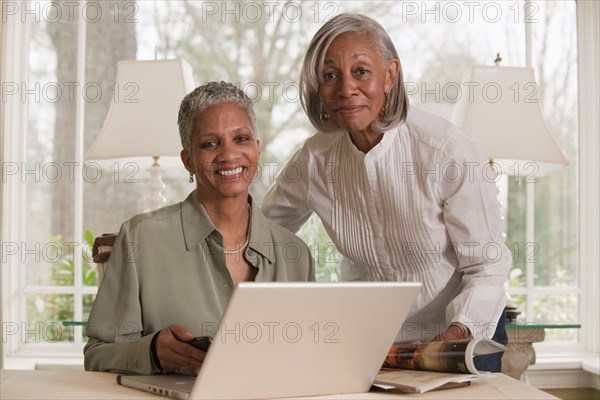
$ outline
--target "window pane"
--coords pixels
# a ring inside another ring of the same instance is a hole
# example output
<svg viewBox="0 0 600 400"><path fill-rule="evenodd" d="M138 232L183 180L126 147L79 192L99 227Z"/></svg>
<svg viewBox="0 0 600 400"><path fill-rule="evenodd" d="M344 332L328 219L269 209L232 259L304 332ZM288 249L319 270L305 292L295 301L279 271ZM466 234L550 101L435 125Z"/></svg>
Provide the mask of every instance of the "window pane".
<svg viewBox="0 0 600 400"><path fill-rule="evenodd" d="M552 178L542 179L536 188L536 243L539 247L539 255L535 270L535 285L546 287L578 287L577 263L578 259L577 209L575 205L577 198L575 184L569 182L568 176L557 176Z"/></svg>
<svg viewBox="0 0 600 400"><path fill-rule="evenodd" d="M74 295L60 294L31 294L26 296L27 312L27 331L26 342L31 343L54 342L66 342L71 340L69 332L69 328L64 326L62 322L69 321L73 321L74 315Z"/></svg>
<svg viewBox="0 0 600 400"><path fill-rule="evenodd" d="M327 234L319 218L313 214L300 230L298 234L308 245L315 262L316 281L336 282L341 280L340 271L341 256L337 251L336 247Z"/></svg>
<svg viewBox="0 0 600 400"><path fill-rule="evenodd" d="M27 242L23 247L26 264L26 282L30 285L72 285L72 278L65 267L69 257L66 243L73 242L74 226L74 196L73 171L75 132L75 102L69 94L77 77L72 73L76 58L77 24L67 24L59 30L56 24L45 23L42 18L39 23L31 24L31 33L29 59L29 81L24 84L22 99L27 105L28 122L26 156L22 176L26 186L25 213L27 217L25 224Z"/></svg>
<svg viewBox="0 0 600 400"><path fill-rule="evenodd" d="M95 263L93 261L92 255L93 243L94 237L92 232L87 229L84 233L84 244L82 250L82 285L87 286L98 286L98 270Z"/></svg>
<svg viewBox="0 0 600 400"><path fill-rule="evenodd" d="M539 2L539 22L535 24L533 62L541 90L541 104L546 123L550 132L570 164L561 171L541 178L535 186L535 231L536 243L539 247L539 261L536 265L535 286L561 287L578 285L578 195L578 109L577 86L572 83L577 82L577 46L575 1L559 1L557 2Z"/></svg>
<svg viewBox="0 0 600 400"><path fill-rule="evenodd" d="M154 53L147 55L140 55L138 42L145 43L148 39L152 44L152 52L157 42L151 33L156 29L160 29L162 16L160 7L175 8L183 6L182 1L170 6L161 1L157 15L151 14L158 6L152 2L140 2L123 1L102 3L103 14L110 17L87 25L86 62L86 80L95 83L102 95L86 102L85 123L85 151L88 150L98 136L111 107L121 107L143 95L144 87L134 93L128 89L133 82L115 82L117 74L117 63L122 60L143 59L154 59ZM117 233L122 222L144 211L149 174L147 170L153 163L149 153L147 158L101 160L88 160L85 169L90 174L84 174L84 229L89 230L94 237L107 233ZM166 186L165 195L168 204L183 200L194 187L187 182L188 177L186 171L178 158L166 163L164 156L160 161L162 172L162 178ZM164 116L175 121L178 115ZM177 131L167 133L177 135ZM168 165L176 167L169 170ZM169 53L169 58L176 56ZM124 131L123 138L128 134ZM108 38L105 32L110 32Z"/></svg>
<svg viewBox="0 0 600 400"><path fill-rule="evenodd" d="M528 322L527 315L527 296L523 295L511 294L511 297L517 310L517 311L521 313L517 316L517 323L522 324Z"/></svg>
<svg viewBox="0 0 600 400"><path fill-rule="evenodd" d="M88 151L101 129L110 107L122 103L124 99L123 89L126 83L116 83L117 65L118 61L136 59L135 3L129 1L130 11L134 13L133 18L125 18L127 3L117 2L101 2L96 6L101 8L102 19L87 24L86 59L86 81L94 83L96 90L86 99L85 106L84 154ZM97 160L86 160L84 171L84 229L89 231L93 238L105 233L117 233L122 221L140 212L139 201L143 196L143 189L139 179L139 167L133 164L125 166L129 160L108 160L104 162Z"/></svg>
<svg viewBox="0 0 600 400"><path fill-rule="evenodd" d="M557 342L564 343L569 342L576 343L579 337L579 329L545 329L545 338L544 342L548 343L553 342Z"/></svg>
<svg viewBox="0 0 600 400"><path fill-rule="evenodd" d="M524 57L525 31L522 24L522 2L483 2L474 3L463 2L396 2L391 8L388 3L383 5L385 11L379 20L388 30L398 50L411 104L416 105L450 120L454 105L461 97L469 95L469 87L463 83L463 75L472 64L493 65L498 52L502 59L501 66L522 66L525 62Z"/></svg>
<svg viewBox="0 0 600 400"><path fill-rule="evenodd" d="M534 307L535 317L535 323L542 324L575 324L579 323L578 306L579 295L575 294L549 294L545 295L538 295L538 297Z"/></svg>
<svg viewBox="0 0 600 400"><path fill-rule="evenodd" d="M534 238L526 238L526 187L522 181L510 179L508 193L508 235L507 242L515 257L509 281L509 287L526 287L532 296L540 288L578 288L578 229L578 192L578 120L577 85L572 84L577 81L577 48L575 2L571 1L535 2L530 6L531 28L533 34L532 49L532 63L539 88L539 104L550 133L569 162L568 166L559 171L543 176L535 176L538 182L534 183ZM555 314L549 313L561 300L570 304L569 313L574 323L578 318L577 294L557 294L552 296L541 295L532 297L535 301L529 305L528 321L544 321L548 323L565 323L561 313L567 311L558 307ZM533 276L528 278L525 264L528 260L533 266ZM528 279L533 285L527 288Z"/></svg>
<svg viewBox="0 0 600 400"><path fill-rule="evenodd" d="M531 248L528 246L526 236L526 203L527 199L525 185L522 179L511 177L508 181L507 214L506 218L507 222L507 236L506 245L511 251L513 259L513 265L509 277L509 287L522 287L526 285L527 277L526 261L532 257Z"/></svg>

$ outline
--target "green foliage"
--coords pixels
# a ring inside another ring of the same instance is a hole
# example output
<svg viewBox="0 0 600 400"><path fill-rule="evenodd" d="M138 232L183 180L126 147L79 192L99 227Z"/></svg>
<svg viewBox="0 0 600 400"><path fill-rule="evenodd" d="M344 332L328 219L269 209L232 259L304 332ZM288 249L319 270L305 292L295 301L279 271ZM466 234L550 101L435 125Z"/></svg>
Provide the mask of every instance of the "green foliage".
<svg viewBox="0 0 600 400"><path fill-rule="evenodd" d="M51 280L53 285L64 286L72 286L76 283L74 282L75 262L75 251L78 251L77 247L81 247L82 257L82 282L84 286L97 286L97 271L92 259L92 249L94 238L93 232L86 230L84 232L84 240L82 244L73 244L61 243L62 235L56 235L51 238L51 242L62 249L60 259L56 262L52 264L51 271Z"/></svg>
<svg viewBox="0 0 600 400"><path fill-rule="evenodd" d="M63 326L63 321L73 321L75 296L71 294L59 293L49 293L47 294L37 294L27 297L27 309L29 329L34 329L42 333L35 337L51 342L71 340L69 329ZM82 251L82 285L87 286L96 286L98 282L97 271L92 259L92 247L95 235L90 231L85 229L83 245L62 242L62 235L51 236L51 242L56 246L52 247L60 250L58 260L51 265L50 270L49 285L71 287L75 285L75 251ZM93 302L93 296L85 295L82 297L84 313L88 314ZM38 283L42 283L40 278Z"/></svg>
<svg viewBox="0 0 600 400"><path fill-rule="evenodd" d="M329 237L323 227L319 218L313 214L300 230L298 234L308 245L315 262L315 271L317 281L334 282L341 280L340 269L341 256L338 252L334 244Z"/></svg>
<svg viewBox="0 0 600 400"><path fill-rule="evenodd" d="M526 295L512 296L518 309L522 312L519 321L552 324L578 323L578 303L576 294L563 293L550 295L543 292L547 288L568 288L577 287L578 278L577 273L578 242L577 229L577 197L572 194L577 193L576 180L571 177L572 171L567 170L545 177L539 177L534 186L535 225L534 229L535 243L528 243L526 237L526 186L522 178L518 180L511 176L508 187L507 244L513 254L513 266L509 275L509 288L527 288L527 264L532 264L533 284L539 293L530 298ZM550 340L575 341L577 337L577 330L560 329L553 333ZM526 315L527 303L532 306L531 315Z"/></svg>

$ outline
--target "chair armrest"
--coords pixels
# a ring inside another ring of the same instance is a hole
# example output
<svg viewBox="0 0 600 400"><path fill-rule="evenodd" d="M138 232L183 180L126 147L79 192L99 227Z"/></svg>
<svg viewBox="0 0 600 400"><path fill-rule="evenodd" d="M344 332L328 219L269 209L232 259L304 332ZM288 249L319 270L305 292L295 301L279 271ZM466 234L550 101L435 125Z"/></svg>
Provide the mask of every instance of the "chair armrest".
<svg viewBox="0 0 600 400"><path fill-rule="evenodd" d="M98 284L99 286L106 271L107 263L108 260L112 251L113 246L117 236L117 234L104 234L101 236L95 238L92 249L92 253L93 261L97 264L98 274Z"/></svg>

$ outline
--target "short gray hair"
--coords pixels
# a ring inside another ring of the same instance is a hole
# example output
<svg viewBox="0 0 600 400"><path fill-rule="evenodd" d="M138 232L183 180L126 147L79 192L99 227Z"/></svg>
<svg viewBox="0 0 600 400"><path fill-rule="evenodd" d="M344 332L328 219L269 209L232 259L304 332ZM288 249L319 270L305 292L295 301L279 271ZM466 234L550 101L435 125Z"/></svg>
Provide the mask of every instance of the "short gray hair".
<svg viewBox="0 0 600 400"><path fill-rule="evenodd" d="M319 85L322 79L321 72L327 50L335 38L344 33L360 33L373 40L381 55L384 65L388 65L393 59L400 60L395 47L388 34L378 22L366 16L358 14L343 13L333 18L323 25L312 39L305 56L300 77L300 99L304 110L315 128L322 132L335 132L341 129L332 121L321 121L322 106L318 92ZM406 118L408 110L408 99L404 85L401 66L400 65L398 75L386 102L384 115L370 125L375 132L382 133L403 122Z"/></svg>
<svg viewBox="0 0 600 400"><path fill-rule="evenodd" d="M197 116L209 107L226 103L232 103L236 104L246 111L251 124L252 133L256 137L256 119L252 101L242 90L231 83L225 82L216 82L212 81L204 84L198 87L184 97L181 103L178 116L178 123L180 136L182 145L185 150L191 151L191 143L195 120Z"/></svg>

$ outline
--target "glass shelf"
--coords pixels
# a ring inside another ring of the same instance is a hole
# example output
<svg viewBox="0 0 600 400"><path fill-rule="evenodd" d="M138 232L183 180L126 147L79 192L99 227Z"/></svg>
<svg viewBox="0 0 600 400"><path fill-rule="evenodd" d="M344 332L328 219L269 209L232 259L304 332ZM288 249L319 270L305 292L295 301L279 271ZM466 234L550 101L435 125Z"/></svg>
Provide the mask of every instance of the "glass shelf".
<svg viewBox="0 0 600 400"><path fill-rule="evenodd" d="M513 330L517 329L522 330L547 329L577 329L581 328L581 324L548 324L526 323L522 323L506 322L506 330Z"/></svg>

